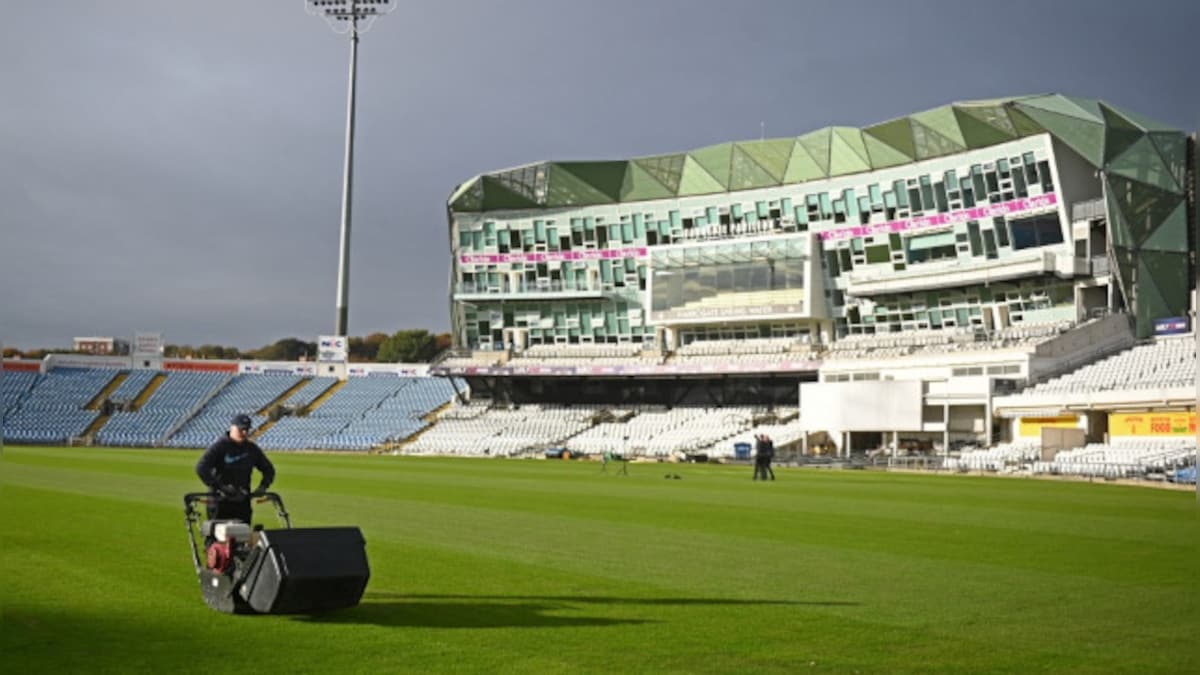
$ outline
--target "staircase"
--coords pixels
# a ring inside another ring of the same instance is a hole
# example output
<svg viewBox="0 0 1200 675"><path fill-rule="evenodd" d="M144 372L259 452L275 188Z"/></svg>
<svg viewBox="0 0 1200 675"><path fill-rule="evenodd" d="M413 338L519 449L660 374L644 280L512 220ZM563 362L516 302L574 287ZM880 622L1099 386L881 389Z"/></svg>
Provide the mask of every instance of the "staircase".
<svg viewBox="0 0 1200 675"><path fill-rule="evenodd" d="M167 377L167 373L158 373L134 399L131 404L133 410L140 410L142 406L146 403L156 390L160 387Z"/></svg>
<svg viewBox="0 0 1200 675"><path fill-rule="evenodd" d="M264 416L269 414L269 411L275 406L284 403L296 393L303 388L310 382L312 378L302 378L300 381L260 409L256 414ZM267 425L262 428L265 429Z"/></svg>
<svg viewBox="0 0 1200 675"><path fill-rule="evenodd" d="M87 444L91 445L96 433L107 423L111 416L110 414L101 414L86 428L82 435L83 438L87 439Z"/></svg>
<svg viewBox="0 0 1200 675"><path fill-rule="evenodd" d="M257 439L275 424L277 420L269 420L256 429L250 434L249 439L253 441Z"/></svg>
<svg viewBox="0 0 1200 675"><path fill-rule="evenodd" d="M127 379L128 373L122 370L84 407L88 410L96 411L101 409L103 402L110 397L113 392Z"/></svg>
<svg viewBox="0 0 1200 675"><path fill-rule="evenodd" d="M331 397L346 384L346 380L339 380L334 383L324 392L309 404L300 410L296 412L296 416L307 416Z"/></svg>

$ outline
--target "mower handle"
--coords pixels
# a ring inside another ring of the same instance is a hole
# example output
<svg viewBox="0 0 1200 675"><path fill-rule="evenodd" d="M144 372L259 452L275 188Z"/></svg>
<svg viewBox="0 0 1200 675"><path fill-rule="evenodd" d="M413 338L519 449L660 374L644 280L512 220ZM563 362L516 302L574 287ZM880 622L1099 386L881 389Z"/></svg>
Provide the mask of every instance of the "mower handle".
<svg viewBox="0 0 1200 675"><path fill-rule="evenodd" d="M201 557L201 545L199 531L201 517L196 505L200 503L220 499L221 495L214 492L196 492L185 494L183 498L185 510L185 524L188 532L189 542L195 570L198 575L203 568ZM260 503L271 502L275 505L277 516L289 530L292 526L291 521L281 496L274 492L266 492L257 495L252 493L246 497Z"/></svg>
<svg viewBox="0 0 1200 675"><path fill-rule="evenodd" d="M259 493L249 493L246 498L257 503L271 503L275 505L277 514L290 529L291 525L290 516L287 511L281 496L277 492L268 492ZM183 498L186 514L195 513L194 504L222 499L222 495L215 492L195 492L185 494Z"/></svg>

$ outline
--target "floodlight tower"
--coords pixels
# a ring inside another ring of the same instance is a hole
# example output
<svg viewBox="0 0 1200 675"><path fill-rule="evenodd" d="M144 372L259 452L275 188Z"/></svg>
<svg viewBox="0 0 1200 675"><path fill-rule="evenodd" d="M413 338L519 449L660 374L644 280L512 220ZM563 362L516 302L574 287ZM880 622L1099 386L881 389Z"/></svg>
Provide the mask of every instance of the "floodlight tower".
<svg viewBox="0 0 1200 675"><path fill-rule="evenodd" d="M349 248L352 206L353 153L355 118L357 54L360 33L366 32L377 17L390 12L396 8L397 0L305 0L306 10L311 14L323 16L336 33L350 35L350 56L344 168L337 293L337 312L335 334L339 336L347 336L348 320Z"/></svg>

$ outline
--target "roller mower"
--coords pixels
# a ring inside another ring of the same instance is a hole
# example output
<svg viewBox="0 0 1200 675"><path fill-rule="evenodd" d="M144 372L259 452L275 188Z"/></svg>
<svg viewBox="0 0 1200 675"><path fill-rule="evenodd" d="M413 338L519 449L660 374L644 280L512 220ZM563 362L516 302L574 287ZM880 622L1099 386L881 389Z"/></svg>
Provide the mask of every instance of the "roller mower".
<svg viewBox="0 0 1200 675"><path fill-rule="evenodd" d="M189 493L184 496L185 514L192 556L204 600L215 611L237 614L308 614L352 607L359 603L370 576L363 535L358 527L293 528L290 517L279 494L269 492L253 497L258 504L272 504L281 528L270 529L237 520L203 520L200 508L218 498L213 493Z"/></svg>

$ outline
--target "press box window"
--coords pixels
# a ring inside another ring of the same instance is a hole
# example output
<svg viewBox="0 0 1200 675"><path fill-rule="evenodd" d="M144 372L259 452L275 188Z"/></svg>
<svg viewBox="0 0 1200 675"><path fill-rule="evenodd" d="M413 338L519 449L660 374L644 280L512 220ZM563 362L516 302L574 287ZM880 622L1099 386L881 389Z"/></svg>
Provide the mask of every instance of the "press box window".
<svg viewBox="0 0 1200 675"><path fill-rule="evenodd" d="M1012 247L1016 250L1059 244L1063 242L1063 237L1059 221L1056 214L1051 213L1033 217L1010 221L1009 225L1011 234Z"/></svg>

